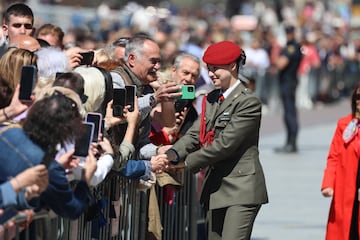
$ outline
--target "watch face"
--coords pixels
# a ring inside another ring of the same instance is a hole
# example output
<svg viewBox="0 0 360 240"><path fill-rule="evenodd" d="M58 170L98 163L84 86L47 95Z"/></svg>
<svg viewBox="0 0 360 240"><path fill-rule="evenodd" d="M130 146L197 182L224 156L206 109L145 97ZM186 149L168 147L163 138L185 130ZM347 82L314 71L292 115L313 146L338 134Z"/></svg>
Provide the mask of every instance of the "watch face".
<svg viewBox="0 0 360 240"><path fill-rule="evenodd" d="M154 95L150 96L150 106L154 107L156 103L155 97L153 96Z"/></svg>
<svg viewBox="0 0 360 240"><path fill-rule="evenodd" d="M172 163L173 164L177 164L179 160L178 159L177 155L175 151L170 149L171 150L166 151L165 155L166 153L168 160L168 161Z"/></svg>

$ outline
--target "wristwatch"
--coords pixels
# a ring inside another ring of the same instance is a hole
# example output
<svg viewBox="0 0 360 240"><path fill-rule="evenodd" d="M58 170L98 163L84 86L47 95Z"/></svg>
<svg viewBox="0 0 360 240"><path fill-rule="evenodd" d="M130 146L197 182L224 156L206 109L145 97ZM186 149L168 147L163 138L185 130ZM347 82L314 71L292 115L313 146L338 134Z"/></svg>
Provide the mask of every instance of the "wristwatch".
<svg viewBox="0 0 360 240"><path fill-rule="evenodd" d="M155 103L157 103L155 98L154 95L151 95L149 99L150 106L153 107L157 104Z"/></svg>
<svg viewBox="0 0 360 240"><path fill-rule="evenodd" d="M172 149L168 149L165 153L167 156L169 162L174 165L177 165L179 162L180 161L179 156L176 150Z"/></svg>

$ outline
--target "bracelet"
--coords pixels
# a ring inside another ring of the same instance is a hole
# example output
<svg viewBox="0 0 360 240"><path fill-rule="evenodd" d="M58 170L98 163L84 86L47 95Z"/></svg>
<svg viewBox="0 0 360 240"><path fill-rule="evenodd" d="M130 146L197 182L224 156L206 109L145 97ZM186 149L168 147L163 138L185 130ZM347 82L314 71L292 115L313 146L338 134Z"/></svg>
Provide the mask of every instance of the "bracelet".
<svg viewBox="0 0 360 240"><path fill-rule="evenodd" d="M106 155L110 155L114 160L114 154L109 152L106 152L102 154L104 155L102 156Z"/></svg>
<svg viewBox="0 0 360 240"><path fill-rule="evenodd" d="M158 153L159 148L160 148L164 145L162 144L158 145L156 148L156 153L155 151L156 155L160 153Z"/></svg>
<svg viewBox="0 0 360 240"><path fill-rule="evenodd" d="M6 113L5 109L6 107L1 110L3 110L3 114L4 114L6 120L10 120L10 118Z"/></svg>

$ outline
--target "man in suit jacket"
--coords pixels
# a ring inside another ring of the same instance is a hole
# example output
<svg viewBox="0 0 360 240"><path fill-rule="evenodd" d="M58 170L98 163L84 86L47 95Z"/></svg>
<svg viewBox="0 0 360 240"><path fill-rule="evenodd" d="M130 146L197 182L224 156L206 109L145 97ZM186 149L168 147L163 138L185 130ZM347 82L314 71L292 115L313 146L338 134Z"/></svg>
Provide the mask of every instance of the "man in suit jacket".
<svg viewBox="0 0 360 240"><path fill-rule="evenodd" d="M207 64L209 76L217 89L209 93L202 106L202 115L184 135L167 151L168 159L172 164L170 168L184 168L194 173L206 168L208 168L204 182L200 200L207 211L208 233L208 239L250 239L253 224L261 205L268 202L265 179L259 159L258 143L261 118L261 103L255 95L241 83L238 77L239 67L245 63L246 56L243 50L235 43L228 41L223 41L209 46L203 55L203 61Z"/></svg>

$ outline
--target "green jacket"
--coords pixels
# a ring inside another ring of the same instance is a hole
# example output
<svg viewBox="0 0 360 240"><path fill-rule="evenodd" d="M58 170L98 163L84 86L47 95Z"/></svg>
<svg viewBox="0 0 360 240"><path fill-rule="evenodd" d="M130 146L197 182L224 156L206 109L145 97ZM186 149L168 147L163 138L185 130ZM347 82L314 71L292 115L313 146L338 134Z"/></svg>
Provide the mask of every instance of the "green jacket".
<svg viewBox="0 0 360 240"><path fill-rule="evenodd" d="M210 145L200 148L199 139L199 131L201 122L201 118L198 119L182 138L181 138L174 144L173 149L177 151L180 159L186 161L187 167L190 171L195 173L203 169L208 168L204 182L200 202L210 209L216 209L241 204L260 204L267 203L268 199L264 175L259 159L258 143L259 139L259 132L261 120L261 103L255 95L242 84L239 84L222 103L219 107L217 101L219 94L219 90L215 90L208 94L206 104L206 123L207 131L214 129L214 140Z"/></svg>

